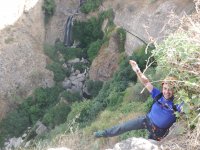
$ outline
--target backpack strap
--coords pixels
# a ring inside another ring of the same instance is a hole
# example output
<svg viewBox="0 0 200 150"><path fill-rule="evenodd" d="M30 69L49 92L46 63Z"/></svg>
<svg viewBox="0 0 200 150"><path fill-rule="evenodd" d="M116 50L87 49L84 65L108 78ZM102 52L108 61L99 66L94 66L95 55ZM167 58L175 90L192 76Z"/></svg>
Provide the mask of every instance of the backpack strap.
<svg viewBox="0 0 200 150"><path fill-rule="evenodd" d="M160 93L154 97L154 100L155 102L159 100L163 95L162 91L161 93Z"/></svg>
<svg viewBox="0 0 200 150"><path fill-rule="evenodd" d="M164 105L162 103L158 101L163 95L162 91L161 93L160 93L155 97L154 98L154 102L158 102L159 104ZM175 106L173 102L172 105L173 112L174 110L175 112L178 111L176 105ZM165 105L164 106L164 107L169 108L169 106Z"/></svg>

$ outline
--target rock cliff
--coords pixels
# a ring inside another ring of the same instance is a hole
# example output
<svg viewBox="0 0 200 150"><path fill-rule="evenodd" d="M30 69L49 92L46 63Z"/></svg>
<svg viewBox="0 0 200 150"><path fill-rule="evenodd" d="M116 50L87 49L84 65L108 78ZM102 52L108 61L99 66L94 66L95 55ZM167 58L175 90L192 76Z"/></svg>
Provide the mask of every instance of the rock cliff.
<svg viewBox="0 0 200 150"><path fill-rule="evenodd" d="M40 86L53 86L53 74L49 71L45 69L46 63L46 57L43 53L43 43L45 42L53 45L57 38L63 41L64 35L64 28L68 17L73 14L77 14L80 2L79 0L55 0L57 6L55 14L46 27L45 31L44 18L42 10L42 6L43 0L22 0L14 1L8 0L5 2L1 2L0 9L3 13L0 16L1 21L0 26L0 69L0 120L13 104L20 103L12 100L16 99L21 100L21 98L29 95L34 88ZM138 1L126 0L123 1L119 0L104 0L98 11L106 10L109 8L113 8L115 15L114 21L116 25L124 28L127 32L125 47L127 55L131 55L135 48L156 39L159 43L167 34L174 31L174 28L170 28L171 23L177 24L179 20L172 20L168 17L172 11L177 15L180 16L186 13L191 13L194 9L194 3L190 0L156 0L152 1L148 0L142 0ZM99 56L94 61L90 70L90 76L94 79L106 80L112 77L113 72L118 68L117 64L118 64L119 55L116 48L114 39L111 39L109 43L109 47L102 48ZM94 14L93 13L86 16L80 13L76 18L83 20Z"/></svg>
<svg viewBox="0 0 200 150"><path fill-rule="evenodd" d="M11 12L9 10L1 14L0 16L7 12L8 19L1 22L0 39L0 84L0 119L13 107L22 101L20 100L30 94L35 87L42 86L53 86L53 74L45 69L46 63L46 57L43 53L43 45L45 33L44 22L44 18L42 10L42 6L43 0L33 0L35 1L27 0L12 1L8 0L9 5L7 3L1 2L0 6L5 8L2 11L9 8L10 10L9 6L14 8ZM10 21L9 23L8 18Z"/></svg>

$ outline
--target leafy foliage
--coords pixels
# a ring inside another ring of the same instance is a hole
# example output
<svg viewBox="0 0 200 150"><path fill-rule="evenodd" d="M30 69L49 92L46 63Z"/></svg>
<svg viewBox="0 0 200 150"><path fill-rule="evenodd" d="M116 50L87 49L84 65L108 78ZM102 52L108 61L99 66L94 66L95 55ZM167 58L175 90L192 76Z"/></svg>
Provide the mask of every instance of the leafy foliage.
<svg viewBox="0 0 200 150"><path fill-rule="evenodd" d="M62 90L61 86L56 85L55 87L49 88L39 88L35 90L33 96L26 99L24 101L16 110L10 112L7 117L3 120L1 121L0 126L1 139L0 140L2 145L6 137L17 136L15 137L20 136L20 134L30 126L32 126L38 120L42 118L48 108L49 108L56 104L58 99L58 95Z"/></svg>
<svg viewBox="0 0 200 150"><path fill-rule="evenodd" d="M44 10L45 16L45 23L49 23L48 22L53 15L55 11L56 5L54 0L44 0L44 5L43 3L42 9Z"/></svg>
<svg viewBox="0 0 200 150"><path fill-rule="evenodd" d="M94 11L99 7L103 0L87 0L81 7L81 12L88 14L90 12Z"/></svg>
<svg viewBox="0 0 200 150"><path fill-rule="evenodd" d="M92 96L92 97L96 97L101 89L103 85L103 82L101 81L87 80L86 83L87 88L89 92Z"/></svg>
<svg viewBox="0 0 200 150"><path fill-rule="evenodd" d="M15 136L20 136L20 135L23 131L27 129L27 127L31 125L29 118L24 110L16 110L11 112L10 112L6 118L1 121L0 126L0 145L4 144L5 138Z"/></svg>
<svg viewBox="0 0 200 150"><path fill-rule="evenodd" d="M65 45L61 42L57 42L55 45L55 50L61 52L59 53L63 54L65 61L67 61L71 59L78 58L82 59L80 58L84 57L84 53L83 49L77 48L71 48L65 47Z"/></svg>
<svg viewBox="0 0 200 150"><path fill-rule="evenodd" d="M58 59L57 54L57 52L54 46L52 46L45 44L44 47L44 51L47 56L51 59L55 61L59 60Z"/></svg>
<svg viewBox="0 0 200 150"><path fill-rule="evenodd" d="M47 114L46 112L43 118L43 121L42 122L50 128L54 128L55 126L65 122L67 119L67 117L69 113L71 110L70 106L69 106L66 104L62 102L63 103L59 103L59 104L52 107L53 108L48 109Z"/></svg>
<svg viewBox="0 0 200 150"><path fill-rule="evenodd" d="M66 72L68 71L64 69L60 63L54 62L52 63L47 65L47 69L51 70L52 72L53 70L54 75L54 79L56 82L63 81L66 76L69 76L69 72Z"/></svg>
<svg viewBox="0 0 200 150"><path fill-rule="evenodd" d="M88 47L90 43L91 43L99 39L102 39L103 37L103 33L101 29L102 21L99 19L95 19L97 18L93 17L86 22L75 21L74 23L73 30L73 35L74 39L80 41L80 46L83 48Z"/></svg>
<svg viewBox="0 0 200 150"><path fill-rule="evenodd" d="M77 92L73 93L72 93L68 91L65 91L61 93L60 96L61 97L62 97L66 100L68 101L66 102L73 103L71 102L81 101L82 99L81 95L79 95L81 94Z"/></svg>
<svg viewBox="0 0 200 150"><path fill-rule="evenodd" d="M102 44L101 40L98 40L90 44L88 50L87 51L88 57L90 61L91 62L92 62L94 58L98 55L99 49L100 49Z"/></svg>
<svg viewBox="0 0 200 150"><path fill-rule="evenodd" d="M126 37L126 33L124 29L122 28L118 28L117 31L118 38L119 42L118 40L119 46L119 52L124 52L125 50L124 46L125 46Z"/></svg>
<svg viewBox="0 0 200 150"><path fill-rule="evenodd" d="M166 39L162 44L157 46L157 49L153 51L154 57L156 58L158 65L158 69L159 71L162 67L164 71L165 70L166 75L169 75L174 76L178 78L177 83L177 94L178 102L184 101L185 103L183 109L183 110L186 114L191 122L193 122L194 117L196 117L197 109L200 105L200 94L199 90L200 86L200 71L199 66L200 62L199 59L200 55L199 51L200 47L200 43L196 40L193 40L193 36L197 34L191 34L188 30L187 32L181 33L177 33L173 34ZM193 110L190 109L193 108Z"/></svg>

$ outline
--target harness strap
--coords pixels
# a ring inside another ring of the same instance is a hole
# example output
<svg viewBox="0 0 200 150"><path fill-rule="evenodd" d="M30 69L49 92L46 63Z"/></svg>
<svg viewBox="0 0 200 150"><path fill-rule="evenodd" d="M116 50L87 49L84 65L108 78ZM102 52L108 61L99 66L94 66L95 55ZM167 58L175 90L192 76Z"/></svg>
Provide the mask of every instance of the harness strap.
<svg viewBox="0 0 200 150"><path fill-rule="evenodd" d="M169 129L167 128L168 129L163 129L158 127L152 122L148 116L146 116L146 122L145 120L147 129L150 133L149 138L152 139L159 141L163 138L169 133Z"/></svg>
<svg viewBox="0 0 200 150"><path fill-rule="evenodd" d="M164 103L164 104L158 101L163 95L162 91L161 93L158 94L154 99L154 101L166 108L169 109L173 110L174 112L178 111L176 106L175 106L173 102L172 103L172 108L167 105Z"/></svg>

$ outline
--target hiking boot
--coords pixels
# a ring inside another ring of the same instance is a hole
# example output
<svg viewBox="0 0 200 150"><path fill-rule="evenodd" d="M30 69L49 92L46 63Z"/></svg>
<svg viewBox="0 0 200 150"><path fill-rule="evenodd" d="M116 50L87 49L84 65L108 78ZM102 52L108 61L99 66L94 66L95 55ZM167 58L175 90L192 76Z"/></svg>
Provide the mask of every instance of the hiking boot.
<svg viewBox="0 0 200 150"><path fill-rule="evenodd" d="M105 131L96 131L98 132L94 132L94 136L97 138L103 137L107 137L105 135Z"/></svg>

